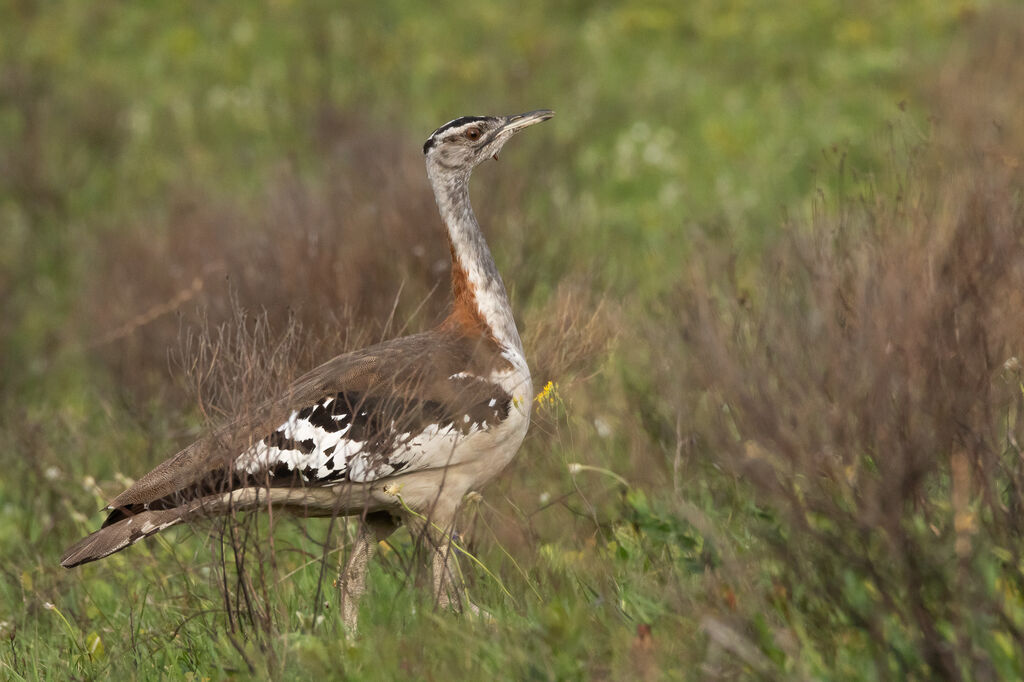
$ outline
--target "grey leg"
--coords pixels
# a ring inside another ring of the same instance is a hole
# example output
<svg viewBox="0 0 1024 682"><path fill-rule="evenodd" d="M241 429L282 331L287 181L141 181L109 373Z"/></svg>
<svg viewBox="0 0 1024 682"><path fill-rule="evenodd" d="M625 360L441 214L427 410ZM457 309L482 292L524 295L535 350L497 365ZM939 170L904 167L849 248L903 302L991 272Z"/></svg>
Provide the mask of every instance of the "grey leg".
<svg viewBox="0 0 1024 682"><path fill-rule="evenodd" d="M431 560L432 576L435 603L438 607L452 610L461 614L463 608L463 596L464 588L459 570L455 549L451 541L452 527L450 523L442 525L436 516L429 522L417 517L410 517L405 519L410 531L419 543L428 551Z"/></svg>
<svg viewBox="0 0 1024 682"><path fill-rule="evenodd" d="M458 535L453 531L446 535L444 543L436 545L433 554L433 577L436 603L439 607L449 609L457 613L468 613L480 618L486 623L492 623L494 619L489 613L472 602L466 593L465 584L458 563L458 552L452 540L459 540Z"/></svg>
<svg viewBox="0 0 1024 682"><path fill-rule="evenodd" d="M435 602L438 607L450 609L458 613L462 613L464 587L455 554L455 550L452 545L450 535L444 534L440 542L433 545L433 555L432 568Z"/></svg>
<svg viewBox="0 0 1024 682"><path fill-rule="evenodd" d="M388 513L369 514L360 523L356 540L351 550L347 564L338 581L343 622L350 636L354 635L357 629L359 600L366 590L366 576L369 563L376 548L377 543L385 539L393 533L398 526Z"/></svg>

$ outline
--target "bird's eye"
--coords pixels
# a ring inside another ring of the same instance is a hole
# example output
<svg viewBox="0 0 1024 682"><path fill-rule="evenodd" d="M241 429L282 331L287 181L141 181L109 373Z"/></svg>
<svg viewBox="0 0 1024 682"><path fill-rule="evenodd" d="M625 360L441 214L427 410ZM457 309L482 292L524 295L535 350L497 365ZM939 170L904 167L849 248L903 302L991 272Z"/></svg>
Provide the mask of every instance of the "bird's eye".
<svg viewBox="0 0 1024 682"><path fill-rule="evenodd" d="M479 129L474 127L466 131L465 135L469 140L474 141L480 138L481 133Z"/></svg>

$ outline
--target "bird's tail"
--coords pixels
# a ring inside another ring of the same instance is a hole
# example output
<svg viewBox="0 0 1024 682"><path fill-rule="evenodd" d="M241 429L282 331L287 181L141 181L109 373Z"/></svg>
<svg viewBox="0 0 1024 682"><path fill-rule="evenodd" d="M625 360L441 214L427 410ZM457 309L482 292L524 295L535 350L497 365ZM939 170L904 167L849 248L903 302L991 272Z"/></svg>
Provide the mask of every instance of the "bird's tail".
<svg viewBox="0 0 1024 682"><path fill-rule="evenodd" d="M77 542L66 550L60 564L66 568L70 568L106 557L185 519L186 506L171 509L155 510L147 510L122 519L108 526L103 527Z"/></svg>
<svg viewBox="0 0 1024 682"><path fill-rule="evenodd" d="M356 487L268 488L253 486L237 489L225 494L215 494L187 501L174 508L136 511L126 506L111 512L105 525L68 548L61 559L62 566L69 568L106 557L173 525L202 516L229 513L271 505L301 516L331 516L357 514L373 501L369 487L361 484Z"/></svg>

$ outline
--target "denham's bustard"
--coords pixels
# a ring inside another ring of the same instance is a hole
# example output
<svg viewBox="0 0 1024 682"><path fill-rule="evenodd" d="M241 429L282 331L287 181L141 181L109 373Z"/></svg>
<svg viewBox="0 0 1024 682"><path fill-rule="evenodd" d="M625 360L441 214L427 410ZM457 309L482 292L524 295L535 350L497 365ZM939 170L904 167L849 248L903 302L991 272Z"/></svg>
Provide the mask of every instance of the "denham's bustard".
<svg viewBox="0 0 1024 682"><path fill-rule="evenodd" d="M438 328L338 356L303 376L283 394L171 456L110 502L108 516L100 529L71 546L62 557L62 566L71 567L103 558L172 525L209 514L273 507L308 516L360 515L363 520L342 579L342 613L347 626L355 628L358 600L364 591L367 566L376 544L404 521L413 533L430 541L436 603L461 609L460 585L455 576L450 538L455 514L464 495L493 479L512 460L528 430L532 380L504 286L469 202L468 184L473 167L497 154L514 134L553 115L544 109L521 115L460 117L438 128L423 145L427 172L448 237L452 261L453 309Z"/></svg>

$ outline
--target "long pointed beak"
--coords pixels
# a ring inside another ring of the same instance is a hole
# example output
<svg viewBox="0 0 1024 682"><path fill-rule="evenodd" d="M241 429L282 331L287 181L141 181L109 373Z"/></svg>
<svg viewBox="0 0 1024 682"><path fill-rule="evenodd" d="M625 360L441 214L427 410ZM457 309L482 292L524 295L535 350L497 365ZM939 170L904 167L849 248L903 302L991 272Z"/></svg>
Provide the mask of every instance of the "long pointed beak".
<svg viewBox="0 0 1024 682"><path fill-rule="evenodd" d="M515 134L528 127L553 117L555 112L551 110L543 109L505 117L505 123L490 136L485 144L490 144L497 140L498 147L491 155L494 160L498 160L498 153L505 142Z"/></svg>
<svg viewBox="0 0 1024 682"><path fill-rule="evenodd" d="M504 125L498 132L501 134L513 134L525 128L549 119L554 116L555 112L551 110L543 109L516 115L508 116Z"/></svg>

